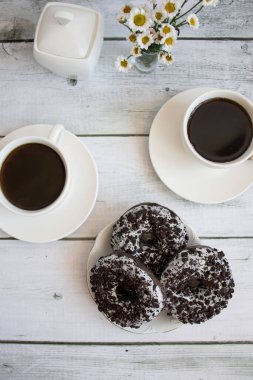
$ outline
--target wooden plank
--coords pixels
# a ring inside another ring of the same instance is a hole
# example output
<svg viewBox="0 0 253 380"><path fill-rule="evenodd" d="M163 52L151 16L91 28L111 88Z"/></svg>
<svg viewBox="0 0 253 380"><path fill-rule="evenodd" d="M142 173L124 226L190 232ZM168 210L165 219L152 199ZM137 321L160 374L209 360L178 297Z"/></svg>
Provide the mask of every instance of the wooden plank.
<svg viewBox="0 0 253 380"><path fill-rule="evenodd" d="M176 63L169 67L160 66L154 73L147 75L141 74L134 69L127 75L117 72L114 66L114 62L119 53L128 54L129 46L127 42L119 41L105 41L99 63L93 76L87 81L80 81L75 87L73 82L49 73L41 67L32 58L32 43L23 43L3 44L0 50L0 91L1 101L0 105L1 117L0 135L4 135L15 128L34 123L63 123L68 129L77 134L139 134L148 133L153 119L160 108L170 97L181 91L194 87L218 87L236 90L252 99L253 71L253 62L252 57L253 41L179 41L175 49Z"/></svg>
<svg viewBox="0 0 253 380"><path fill-rule="evenodd" d="M241 38L246 37L253 37L253 33L251 20L253 16L253 12L251 0L239 0L235 1L227 0L222 0L216 8L206 8L199 14L200 18L201 26L199 30L192 32L187 28L183 29L182 36L218 38L231 37ZM16 0L11 1L5 0L1 0L0 33L0 39L9 39L13 40L24 39L30 39L34 37L35 27L40 14L47 1L43 0ZM73 3L79 4L100 10L104 17L105 21L105 37L126 37L126 29L116 22L116 17L124 1L120 2L116 0L110 1L98 0L94 1L86 0L78 0ZM133 4L139 4L135 0ZM69 2L69 0L64 0L64 2ZM192 0L189 4L189 10Z"/></svg>
<svg viewBox="0 0 253 380"><path fill-rule="evenodd" d="M148 150L148 137L87 137L81 139L89 148L97 164L99 176L99 191L95 208L88 219L71 237L80 238L95 237L104 226L118 219L120 215L135 204L145 201L157 202L172 209L194 229L199 236L212 237L253 236L252 224L250 222L253 218L253 210L251 206L253 201L253 186L236 199L222 204L214 205L202 205L183 200L167 188L157 177L150 162ZM6 233L0 232L0 237L6 237Z"/></svg>
<svg viewBox="0 0 253 380"><path fill-rule="evenodd" d="M214 205L203 205L185 201L167 188L157 177L150 162L148 150L148 137L98 137L96 138L86 138L82 139L88 146L95 158L98 167L100 183L98 198L95 208L88 220L73 236L80 237L96 236L99 231L107 224L117 219L124 212L135 204L145 201L153 201L167 206L176 212L196 231L199 236L211 237L230 236L253 236L252 226L250 222L253 218L253 210L251 206L253 197L253 188L248 189L245 193L238 198L222 204Z"/></svg>
<svg viewBox="0 0 253 380"><path fill-rule="evenodd" d="M93 244L89 241L65 241L42 245L27 244L15 241L1 241L0 258L0 302L1 306L0 321L0 340L25 341L100 342L210 342L253 341L253 310L249 295L253 292L252 274L253 268L253 260L252 249L253 239L235 239L215 240L204 240L204 243L224 250L230 262L236 285L236 291L227 309L211 320L201 325L186 325L170 333L145 335L134 334L121 330L102 318L88 292L85 275L87 258Z"/></svg>
<svg viewBox="0 0 253 380"><path fill-rule="evenodd" d="M253 376L253 350L252 345L190 345L138 346L64 346L7 344L9 345L0 345L0 376L2 380L33 380L46 379L50 380L61 379L84 380L88 379L101 380L121 380L125 379L152 380L182 379L193 380L199 379L206 380L251 380Z"/></svg>

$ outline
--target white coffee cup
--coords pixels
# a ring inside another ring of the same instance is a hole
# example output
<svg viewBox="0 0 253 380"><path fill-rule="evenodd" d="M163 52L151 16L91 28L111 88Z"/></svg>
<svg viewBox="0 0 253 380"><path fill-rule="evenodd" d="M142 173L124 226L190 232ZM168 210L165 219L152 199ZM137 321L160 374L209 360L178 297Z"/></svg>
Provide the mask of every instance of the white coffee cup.
<svg viewBox="0 0 253 380"><path fill-rule="evenodd" d="M44 138L45 137L33 136L27 136L19 138L13 140L3 147L0 153L0 170L1 172L2 165L9 154L15 149L25 144L33 143L37 143L45 145L53 149L60 157L64 165L65 169L65 182L62 191L56 200L49 205L41 209L33 211L21 209L12 204L6 197L2 191L0 186L0 203L11 211L19 214L28 215L34 215L46 213L50 211L61 203L69 191L71 176L69 165L62 151L59 147L59 142L64 131L64 127L59 124L53 126L48 136Z"/></svg>
<svg viewBox="0 0 253 380"><path fill-rule="evenodd" d="M236 159L232 161L221 163L208 160L199 154L191 143L188 134L188 122L193 111L204 102L211 100L215 98L221 98L231 100L237 103L246 110L250 117L253 125L253 103L248 99L244 96L236 92L228 90L217 89L209 91L201 95L194 100L186 110L183 122L182 131L182 139L185 146L192 154L196 158L203 163L210 167L219 168L228 168L237 165L241 164L250 158L253 154L253 138L249 147L241 156Z"/></svg>

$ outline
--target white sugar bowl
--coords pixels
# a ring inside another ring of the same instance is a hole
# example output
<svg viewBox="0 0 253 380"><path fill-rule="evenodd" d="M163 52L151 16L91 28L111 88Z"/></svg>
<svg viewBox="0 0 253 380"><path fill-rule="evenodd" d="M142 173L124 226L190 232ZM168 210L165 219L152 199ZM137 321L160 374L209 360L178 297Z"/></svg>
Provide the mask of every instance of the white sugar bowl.
<svg viewBox="0 0 253 380"><path fill-rule="evenodd" d="M72 4L53 2L49 2L44 8L40 17L36 28L33 51L35 60L42 66L55 73L66 78L79 79L86 79L92 72L98 60L103 42L103 19L100 13L95 10L81 6Z"/></svg>

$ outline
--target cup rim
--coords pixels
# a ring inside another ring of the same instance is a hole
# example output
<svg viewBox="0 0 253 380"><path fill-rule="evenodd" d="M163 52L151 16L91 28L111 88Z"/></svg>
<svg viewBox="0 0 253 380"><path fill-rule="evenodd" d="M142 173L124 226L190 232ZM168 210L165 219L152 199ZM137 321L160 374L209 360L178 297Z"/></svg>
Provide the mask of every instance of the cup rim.
<svg viewBox="0 0 253 380"><path fill-rule="evenodd" d="M23 145L31 143L39 143L48 146L56 152L60 157L62 161L65 168L65 182L62 190L58 197L50 204L47 206L37 210L28 210L20 208L11 203L8 199L3 192L0 183L0 203L11 211L23 215L39 215L46 213L50 211L58 205L63 199L66 195L67 191L69 187L70 179L70 172L69 165L62 152L57 145L52 142L46 138L38 136L24 136L11 141L3 147L0 153L0 173L3 164L5 160L12 151L17 148Z"/></svg>
<svg viewBox="0 0 253 380"><path fill-rule="evenodd" d="M188 107L184 115L183 124L183 138L186 146L196 158L208 165L217 168L227 168L238 165L244 162L252 156L253 152L253 137L251 143L251 144L245 152L239 157L234 160L226 162L215 162L207 159L200 155L196 150L192 144L189 138L188 131L188 122L192 113L203 103L211 99L220 98L232 100L242 106L249 115L251 119L253 128L253 118L250 114L247 109L250 107L253 113L253 104L248 98L241 94L235 91L229 90L218 89L214 89L206 92L197 97ZM248 105L245 108L245 102Z"/></svg>

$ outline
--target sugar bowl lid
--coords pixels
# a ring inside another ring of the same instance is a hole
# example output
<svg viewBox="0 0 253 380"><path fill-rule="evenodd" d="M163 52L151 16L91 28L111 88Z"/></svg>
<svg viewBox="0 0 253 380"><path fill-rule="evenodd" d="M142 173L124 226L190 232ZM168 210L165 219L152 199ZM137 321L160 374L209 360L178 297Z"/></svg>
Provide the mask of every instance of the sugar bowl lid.
<svg viewBox="0 0 253 380"><path fill-rule="evenodd" d="M61 57L75 59L84 59L92 48L99 23L98 14L95 10L81 6L72 4L51 2L46 5L41 15L37 26L35 39L37 44L37 49L45 53Z"/></svg>

